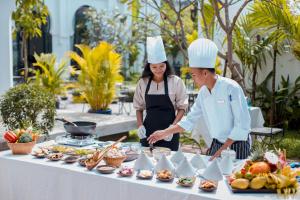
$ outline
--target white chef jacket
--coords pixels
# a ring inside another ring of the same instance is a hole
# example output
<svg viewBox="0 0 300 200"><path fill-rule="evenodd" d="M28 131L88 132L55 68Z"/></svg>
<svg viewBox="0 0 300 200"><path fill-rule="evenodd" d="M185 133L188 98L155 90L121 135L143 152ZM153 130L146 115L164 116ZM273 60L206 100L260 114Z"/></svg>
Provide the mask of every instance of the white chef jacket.
<svg viewBox="0 0 300 200"><path fill-rule="evenodd" d="M195 102L187 116L182 119L178 124L179 126L188 131L191 131L196 123L202 116L208 128L211 137L216 139L223 143L228 139L231 139L235 141L246 141L250 132L251 120L248 109L247 103L242 89L237 82L231 79L224 77L218 76L217 80L213 88L210 93L206 86L201 87Z"/></svg>

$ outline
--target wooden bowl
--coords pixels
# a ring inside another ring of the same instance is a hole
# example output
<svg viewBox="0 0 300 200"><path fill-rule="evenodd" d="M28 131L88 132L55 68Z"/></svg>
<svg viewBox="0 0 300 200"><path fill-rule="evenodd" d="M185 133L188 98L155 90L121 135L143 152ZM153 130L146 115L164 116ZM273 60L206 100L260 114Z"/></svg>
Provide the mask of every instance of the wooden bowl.
<svg viewBox="0 0 300 200"><path fill-rule="evenodd" d="M36 143L36 141L31 141L33 142L23 143L11 143L7 142L8 147L11 149L12 153L12 154L16 155L23 154L21 155L30 154L33 148Z"/></svg>

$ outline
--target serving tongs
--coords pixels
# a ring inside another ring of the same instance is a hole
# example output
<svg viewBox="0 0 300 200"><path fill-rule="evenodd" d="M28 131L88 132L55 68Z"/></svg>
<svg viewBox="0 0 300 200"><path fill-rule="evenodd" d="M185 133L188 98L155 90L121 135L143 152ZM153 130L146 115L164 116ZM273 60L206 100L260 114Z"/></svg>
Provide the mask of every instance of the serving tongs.
<svg viewBox="0 0 300 200"><path fill-rule="evenodd" d="M104 158L105 154L119 143L126 139L127 137L128 136L124 136L122 137L111 145L106 147L106 148L100 151L101 150L97 150L93 155L93 156L85 161L86 168L89 170L91 170L98 165L103 158Z"/></svg>

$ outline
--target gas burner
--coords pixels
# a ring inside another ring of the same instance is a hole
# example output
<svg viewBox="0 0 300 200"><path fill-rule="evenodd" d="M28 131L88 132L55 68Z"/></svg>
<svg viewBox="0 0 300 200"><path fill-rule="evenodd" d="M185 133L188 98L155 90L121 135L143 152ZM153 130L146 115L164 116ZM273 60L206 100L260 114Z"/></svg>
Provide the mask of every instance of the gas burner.
<svg viewBox="0 0 300 200"><path fill-rule="evenodd" d="M66 134L68 135L65 135L65 137L69 137L73 139L79 140L83 140L91 138L93 138L93 136L92 135L84 136L78 136L70 134Z"/></svg>
<svg viewBox="0 0 300 200"><path fill-rule="evenodd" d="M64 134L66 135L58 136L56 137L55 142L59 144L66 145L75 146L79 147L88 146L96 143L96 141L92 135L88 136L75 136L68 133Z"/></svg>

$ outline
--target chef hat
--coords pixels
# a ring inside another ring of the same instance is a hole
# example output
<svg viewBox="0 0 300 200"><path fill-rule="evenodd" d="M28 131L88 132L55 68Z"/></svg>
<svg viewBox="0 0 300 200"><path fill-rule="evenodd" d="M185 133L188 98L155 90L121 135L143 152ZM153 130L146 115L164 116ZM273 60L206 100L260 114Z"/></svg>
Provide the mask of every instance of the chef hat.
<svg viewBox="0 0 300 200"><path fill-rule="evenodd" d="M216 45L213 41L204 38L200 38L192 42L188 48L189 66L192 68L215 68L216 59L217 57L218 49Z"/></svg>
<svg viewBox="0 0 300 200"><path fill-rule="evenodd" d="M161 36L158 36L154 37L147 37L147 50L148 62L154 64L161 63L167 60L166 56L163 42Z"/></svg>

